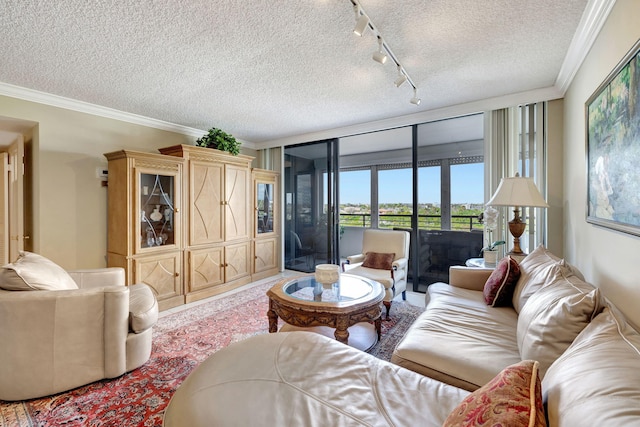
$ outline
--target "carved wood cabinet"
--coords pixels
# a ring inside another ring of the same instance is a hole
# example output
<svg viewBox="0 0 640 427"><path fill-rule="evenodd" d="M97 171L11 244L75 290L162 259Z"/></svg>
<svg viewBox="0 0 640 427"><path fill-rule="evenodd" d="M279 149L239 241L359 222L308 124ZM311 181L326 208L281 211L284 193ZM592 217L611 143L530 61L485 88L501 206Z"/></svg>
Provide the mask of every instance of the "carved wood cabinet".
<svg viewBox="0 0 640 427"><path fill-rule="evenodd" d="M182 241L182 189L183 159L169 157L158 154L123 150L105 154L109 162L107 262L109 266L117 266L125 268L127 284L147 283L155 292L161 311L184 303L184 295L182 275L183 250Z"/></svg>
<svg viewBox="0 0 640 427"><path fill-rule="evenodd" d="M185 197L185 210L187 219L185 227L187 237L185 245L186 283L186 303L221 293L248 283L252 280L251 275L251 234L252 214L250 198L251 194L251 163L253 157L242 155L234 156L214 149L185 145L177 145L160 149L161 154L178 157L185 160L185 178L183 186Z"/></svg>
<svg viewBox="0 0 640 427"><path fill-rule="evenodd" d="M214 149L185 145L177 145L160 149L161 154L125 150L104 154L109 162L108 203L108 266L121 266L126 270L127 284L146 283L155 291L161 310L216 295L279 272L280 258L280 239L278 209L278 172L250 168L253 157L242 155L235 156Z"/></svg>
<svg viewBox="0 0 640 427"><path fill-rule="evenodd" d="M252 269L253 279L256 280L276 274L280 271L280 219L278 214L279 210L279 172L259 169L252 169L253 195L253 264Z"/></svg>

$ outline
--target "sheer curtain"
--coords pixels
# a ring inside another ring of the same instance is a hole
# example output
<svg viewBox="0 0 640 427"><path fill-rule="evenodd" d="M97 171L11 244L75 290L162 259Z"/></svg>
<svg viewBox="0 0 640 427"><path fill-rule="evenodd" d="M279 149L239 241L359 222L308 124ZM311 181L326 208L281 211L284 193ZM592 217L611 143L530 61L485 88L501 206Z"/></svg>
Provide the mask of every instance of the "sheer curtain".
<svg viewBox="0 0 640 427"><path fill-rule="evenodd" d="M485 118L485 200L489 200L497 188L502 177L512 177L517 173L521 176L533 178L543 197L547 199L546 158L547 102L541 102L487 112ZM524 252L529 253L541 243L546 243L546 209L521 207L522 220L527 222L527 227L520 239L520 244ZM500 214L500 225L493 239L507 241L507 252L512 247L512 238L508 230L508 223L513 217L513 208L498 207Z"/></svg>

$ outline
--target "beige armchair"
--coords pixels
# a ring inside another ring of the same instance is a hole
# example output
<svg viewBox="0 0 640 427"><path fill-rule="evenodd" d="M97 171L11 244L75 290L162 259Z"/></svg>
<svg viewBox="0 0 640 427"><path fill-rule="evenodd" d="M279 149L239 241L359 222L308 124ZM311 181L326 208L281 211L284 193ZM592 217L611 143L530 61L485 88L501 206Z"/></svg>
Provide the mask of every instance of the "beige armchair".
<svg viewBox="0 0 640 427"><path fill-rule="evenodd" d="M342 266L344 272L365 277L377 281L384 286L386 293L383 303L386 308L386 319L389 320L389 312L393 298L402 292L402 298L406 300L406 292L410 238L409 232L401 230L364 229L362 253L357 255L349 256Z"/></svg>
<svg viewBox="0 0 640 427"><path fill-rule="evenodd" d="M106 378L115 378L142 365L150 358L152 342L152 327L158 319L158 306L154 294L146 284L125 286L124 270L119 267L68 272L79 289L51 290L0 290L0 400L13 401L30 399L58 393Z"/></svg>

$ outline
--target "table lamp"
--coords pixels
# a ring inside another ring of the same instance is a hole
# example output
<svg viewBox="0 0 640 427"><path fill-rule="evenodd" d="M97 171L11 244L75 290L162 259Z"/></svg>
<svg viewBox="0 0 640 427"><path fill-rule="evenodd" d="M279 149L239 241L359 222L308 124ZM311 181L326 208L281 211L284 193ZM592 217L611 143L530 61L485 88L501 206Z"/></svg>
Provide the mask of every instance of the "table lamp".
<svg viewBox="0 0 640 427"><path fill-rule="evenodd" d="M513 238L513 249L507 254L521 257L525 255L520 246L520 237L524 231L527 224L520 219L520 207L549 207L537 188L532 178L526 177L521 177L517 173L515 177L502 178L497 190L487 204L491 206L514 206L514 219L509 222L509 230Z"/></svg>

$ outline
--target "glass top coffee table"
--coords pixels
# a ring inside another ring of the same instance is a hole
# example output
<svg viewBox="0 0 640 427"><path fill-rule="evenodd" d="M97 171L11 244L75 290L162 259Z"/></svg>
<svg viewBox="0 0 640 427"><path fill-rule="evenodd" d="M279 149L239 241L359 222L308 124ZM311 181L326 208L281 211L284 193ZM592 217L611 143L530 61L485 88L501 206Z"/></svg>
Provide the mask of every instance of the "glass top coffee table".
<svg viewBox="0 0 640 427"><path fill-rule="evenodd" d="M323 285L316 282L314 274L282 279L267 292L269 299L269 309L267 314L269 319L269 332L278 332L278 317L286 323L280 331L288 331L306 328L327 335L332 331L336 340L366 351L380 339L381 329L381 303L384 297L384 287L379 283L362 277L341 273L339 282L329 285ZM349 342L349 335L353 336L355 342Z"/></svg>

